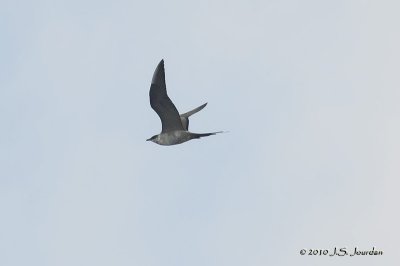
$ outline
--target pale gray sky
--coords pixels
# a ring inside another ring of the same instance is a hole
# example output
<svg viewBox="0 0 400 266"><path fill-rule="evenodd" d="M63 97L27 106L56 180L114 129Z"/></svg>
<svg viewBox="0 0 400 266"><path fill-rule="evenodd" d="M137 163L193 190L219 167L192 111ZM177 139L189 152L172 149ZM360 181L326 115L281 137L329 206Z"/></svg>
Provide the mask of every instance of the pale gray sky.
<svg viewBox="0 0 400 266"><path fill-rule="evenodd" d="M368 265L399 265L399 231L400 125L400 48L398 1L294 1L59 1L0 0L0 265L9 266L133 265L142 266L165 266ZM170 96L180 111L185 112L207 101L209 106L191 118L191 129L195 132L226 130L231 132L171 147L164 147L144 141L161 130L159 119L149 105L148 94L153 71L162 57L165 61L167 86ZM385 253L378 257L316 257L299 255L300 249L332 249L336 247L366 249L377 248Z"/></svg>

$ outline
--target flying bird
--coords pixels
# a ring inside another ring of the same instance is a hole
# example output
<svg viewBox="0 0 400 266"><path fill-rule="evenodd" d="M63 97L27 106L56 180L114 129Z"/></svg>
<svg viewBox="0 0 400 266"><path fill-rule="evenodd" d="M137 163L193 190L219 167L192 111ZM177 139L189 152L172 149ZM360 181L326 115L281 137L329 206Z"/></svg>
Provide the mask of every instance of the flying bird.
<svg viewBox="0 0 400 266"><path fill-rule="evenodd" d="M208 104L206 103L190 111L180 115L177 109L167 94L165 78L164 60L161 60L156 69L153 75L149 94L150 98L150 104L152 108L159 116L162 124L162 130L160 134L151 137L146 141L151 141L160 145L164 145L166 146L180 144L190 140L217 134L218 133L222 133L222 131L209 133L195 133L189 132L189 117L201 110Z"/></svg>

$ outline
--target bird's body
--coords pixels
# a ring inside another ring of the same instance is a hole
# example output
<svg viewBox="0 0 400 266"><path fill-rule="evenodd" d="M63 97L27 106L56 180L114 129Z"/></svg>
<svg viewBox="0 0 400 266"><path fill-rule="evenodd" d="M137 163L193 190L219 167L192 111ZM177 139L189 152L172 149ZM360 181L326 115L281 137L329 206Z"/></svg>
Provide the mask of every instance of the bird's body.
<svg viewBox="0 0 400 266"><path fill-rule="evenodd" d="M191 133L187 131L183 130L174 130L176 131L172 131L158 134L156 139L152 141L154 142L161 145L167 145L165 146L172 145L180 144L182 143L190 140L191 138Z"/></svg>
<svg viewBox="0 0 400 266"><path fill-rule="evenodd" d="M217 134L222 132L202 133L193 133L188 131L189 127L189 117L201 110L208 104L206 103L186 113L179 115L178 111L173 103L167 95L165 79L164 61L161 60L154 73L149 93L151 106L161 119L162 125L162 132L159 134L152 137L147 140L157 143L157 144L166 146L180 144L189 140Z"/></svg>
<svg viewBox="0 0 400 266"><path fill-rule="evenodd" d="M160 145L168 146L173 145L180 144L184 142L188 141L192 139L196 139L207 136L214 135L218 133L223 133L220 131L221 132L203 133L194 133L184 130L175 130L177 131L173 131L162 133L156 135L155 134L156 138L150 140Z"/></svg>

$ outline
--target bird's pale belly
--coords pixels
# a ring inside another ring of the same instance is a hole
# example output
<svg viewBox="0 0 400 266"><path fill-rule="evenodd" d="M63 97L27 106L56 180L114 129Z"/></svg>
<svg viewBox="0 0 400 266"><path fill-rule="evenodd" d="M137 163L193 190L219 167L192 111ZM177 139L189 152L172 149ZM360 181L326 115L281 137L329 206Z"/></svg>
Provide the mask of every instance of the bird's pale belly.
<svg viewBox="0 0 400 266"><path fill-rule="evenodd" d="M173 145L182 143L187 141L191 139L190 137L190 133L186 131L170 131L172 132L162 133L160 134L158 144L163 145Z"/></svg>

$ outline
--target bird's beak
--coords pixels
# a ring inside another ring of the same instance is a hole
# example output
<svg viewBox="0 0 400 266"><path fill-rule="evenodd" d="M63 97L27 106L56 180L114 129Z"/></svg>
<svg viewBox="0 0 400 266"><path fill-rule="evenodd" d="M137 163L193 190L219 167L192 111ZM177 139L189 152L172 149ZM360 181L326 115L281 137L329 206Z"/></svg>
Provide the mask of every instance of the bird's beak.
<svg viewBox="0 0 400 266"><path fill-rule="evenodd" d="M150 139L145 140L148 141L150 141Z"/></svg>

